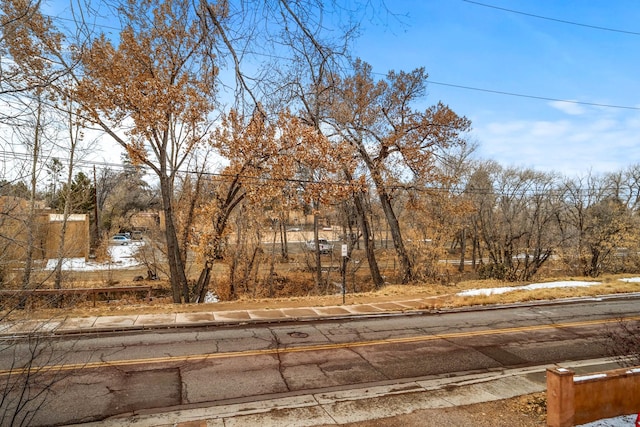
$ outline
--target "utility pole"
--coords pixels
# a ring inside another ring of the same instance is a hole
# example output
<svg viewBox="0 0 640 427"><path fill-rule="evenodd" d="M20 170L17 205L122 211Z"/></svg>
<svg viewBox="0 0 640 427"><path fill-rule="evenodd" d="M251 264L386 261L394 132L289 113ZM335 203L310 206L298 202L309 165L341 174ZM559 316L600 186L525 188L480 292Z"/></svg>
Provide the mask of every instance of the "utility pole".
<svg viewBox="0 0 640 427"><path fill-rule="evenodd" d="M346 272L348 253L348 248L347 244L343 244L341 249L342 261L342 294L343 304L345 304L346 294Z"/></svg>
<svg viewBox="0 0 640 427"><path fill-rule="evenodd" d="M95 232L94 241L96 246L98 245L100 236L99 224L98 209L98 202L97 191L98 191L96 175L96 168L94 164L93 167L94 189L94 212L95 228Z"/></svg>

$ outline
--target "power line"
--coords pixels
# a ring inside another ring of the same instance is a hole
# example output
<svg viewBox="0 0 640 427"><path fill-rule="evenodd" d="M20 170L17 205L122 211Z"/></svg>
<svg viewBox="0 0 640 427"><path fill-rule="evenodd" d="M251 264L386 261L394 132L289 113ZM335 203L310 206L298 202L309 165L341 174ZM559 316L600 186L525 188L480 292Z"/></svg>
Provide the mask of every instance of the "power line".
<svg viewBox="0 0 640 427"><path fill-rule="evenodd" d="M492 196L499 197L509 196L516 197L531 197L541 195L552 197L559 197L567 194L565 185L559 182L555 188L532 188L527 186L507 191L491 186L487 188L467 188L463 189L444 186L426 185L419 186L414 184L391 183L385 186L387 190L443 194L454 193L459 194ZM223 180L228 179L233 180L237 178L245 182L251 182L259 187L268 186L270 182L288 183L302 185L319 185L327 187L339 187L357 189L361 187L358 183L339 179L308 179L288 177L260 176L246 174L242 175L220 172L199 171L187 169L177 170L180 174L191 175L200 175ZM75 162L78 167L87 167L96 166L100 168L112 168L124 171L126 165L97 161L84 160ZM13 157L17 160L28 160L32 154L0 150L0 156ZM607 185L586 187L584 191L605 191L613 188ZM19 177L7 181L13 184L19 182L23 177ZM141 165L137 165L139 171L148 171L148 167ZM632 184L625 188L629 192L637 190ZM62 157L56 157L64 161L70 161Z"/></svg>
<svg viewBox="0 0 640 427"><path fill-rule="evenodd" d="M598 26L560 19L539 15L520 11L496 6L483 3L471 0L461 0L464 2L507 12L550 21L582 27L599 30L619 33L637 36L640 36L640 32L637 32L606 27Z"/></svg>
<svg viewBox="0 0 640 427"><path fill-rule="evenodd" d="M466 90L497 94L499 95L519 97L539 100L560 102L565 103L608 108L634 110L640 110L640 107L611 104L606 104L572 100L567 99L517 93L493 89L489 89L472 86L435 81L427 78L427 84L432 84ZM270 59L285 60L291 60L291 58L282 56L251 51L250 53L256 56L262 56ZM388 75L382 72L372 71L371 74L383 77Z"/></svg>
<svg viewBox="0 0 640 427"><path fill-rule="evenodd" d="M427 80L427 82L436 85L456 88L461 89L507 96L565 103L605 108L622 109L639 111L640 107L629 106L613 104L606 104L572 100L511 92L494 89L489 89L465 85ZM462 1L480 6L504 11L547 20L601 30L623 33L640 36L640 32L634 32L585 24L542 16L491 5L471 0L462 0ZM292 60L292 58L278 55L252 51L248 51L247 53L265 58L281 60ZM118 28L95 23L95 27L100 27L117 30ZM45 15L53 19L72 21L72 19ZM378 72L373 72L374 75L386 76L386 74Z"/></svg>
<svg viewBox="0 0 640 427"><path fill-rule="evenodd" d="M596 103L579 101L533 95L524 94L488 89L462 85L434 81L432 80L427 80L427 82L432 84L462 89L510 96L535 99L542 100L559 102L583 105L601 107L619 109L640 110L640 107Z"/></svg>

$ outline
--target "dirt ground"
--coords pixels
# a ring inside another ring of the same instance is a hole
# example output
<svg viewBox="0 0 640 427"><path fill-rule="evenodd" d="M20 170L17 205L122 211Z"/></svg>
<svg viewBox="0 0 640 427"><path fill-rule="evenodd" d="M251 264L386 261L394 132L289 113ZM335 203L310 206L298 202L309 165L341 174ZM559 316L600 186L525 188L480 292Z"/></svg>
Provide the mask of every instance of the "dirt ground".
<svg viewBox="0 0 640 427"><path fill-rule="evenodd" d="M546 426L546 401L544 392L509 399L463 406L459 406L448 408L416 411L410 414L356 423L345 424L346 427L428 427L432 426L445 427L460 427L464 426L475 427L541 427Z"/></svg>

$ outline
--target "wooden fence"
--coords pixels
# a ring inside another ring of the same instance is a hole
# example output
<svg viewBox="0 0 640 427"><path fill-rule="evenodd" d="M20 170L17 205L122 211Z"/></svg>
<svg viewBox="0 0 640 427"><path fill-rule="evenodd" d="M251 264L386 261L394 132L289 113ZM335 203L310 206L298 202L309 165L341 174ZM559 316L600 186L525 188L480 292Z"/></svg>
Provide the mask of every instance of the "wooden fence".
<svg viewBox="0 0 640 427"><path fill-rule="evenodd" d="M5 302L11 298L22 305L26 305L29 300L49 296L59 296L64 298L66 296L91 295L94 308L98 295L103 294L109 299L110 295L120 295L128 293L144 294L146 301L151 301L152 286L126 286L124 287L108 287L86 288L58 289L41 289L19 290L0 290L0 299L6 307Z"/></svg>

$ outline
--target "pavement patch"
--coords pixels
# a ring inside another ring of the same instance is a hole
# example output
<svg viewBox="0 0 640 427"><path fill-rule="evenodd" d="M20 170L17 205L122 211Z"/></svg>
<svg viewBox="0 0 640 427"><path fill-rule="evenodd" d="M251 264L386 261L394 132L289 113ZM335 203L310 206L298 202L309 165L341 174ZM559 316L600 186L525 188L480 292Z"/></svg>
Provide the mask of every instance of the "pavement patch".
<svg viewBox="0 0 640 427"><path fill-rule="evenodd" d="M252 319L278 319L283 317L282 313L278 310L248 310L248 313Z"/></svg>
<svg viewBox="0 0 640 427"><path fill-rule="evenodd" d="M282 309L281 311L285 316L294 318L313 317L317 316L317 312L315 310L308 308L293 308L289 309Z"/></svg>
<svg viewBox="0 0 640 427"><path fill-rule="evenodd" d="M372 305L365 304L363 305L357 305L351 306L349 307L349 311L353 313L370 313L381 312L382 310Z"/></svg>
<svg viewBox="0 0 640 427"><path fill-rule="evenodd" d="M215 316L213 312L200 312L196 313L178 313L176 316L176 323L179 324L204 323L212 322L215 320Z"/></svg>
<svg viewBox="0 0 640 427"><path fill-rule="evenodd" d="M369 304L372 306L380 310L387 311L401 311L406 307L400 304L390 302L388 303L381 303Z"/></svg>
<svg viewBox="0 0 640 427"><path fill-rule="evenodd" d="M138 326L155 325L174 324L176 321L176 317L175 313L167 313L165 314L143 314L139 315L134 323L134 325Z"/></svg>
<svg viewBox="0 0 640 427"><path fill-rule="evenodd" d="M135 411L150 408L176 406L182 403L181 397L182 387L179 369L156 369L158 370L137 371L125 372L122 378L122 382L118 387L111 390L108 397L110 400L110 408L108 411L115 415L116 414Z"/></svg>
<svg viewBox="0 0 640 427"><path fill-rule="evenodd" d="M61 321L50 321L45 323L35 320L28 320L24 321L18 321L13 323L9 323L5 329L1 329L3 334L33 334L45 332L50 332L55 330L60 327Z"/></svg>
<svg viewBox="0 0 640 427"><path fill-rule="evenodd" d="M132 316L110 316L98 317L93 326L97 328L112 327L133 326L138 315L134 315Z"/></svg>
<svg viewBox="0 0 640 427"><path fill-rule="evenodd" d="M88 317L84 318L69 318L65 319L61 325L57 330L67 330L72 331L79 330L88 329L92 328L95 324L97 317Z"/></svg>
<svg viewBox="0 0 640 427"><path fill-rule="evenodd" d="M345 308L334 306L330 307L319 307L315 308L315 311L321 315L337 316L342 315L350 314L351 312Z"/></svg>
<svg viewBox="0 0 640 427"><path fill-rule="evenodd" d="M424 300L411 300L407 301L400 301L395 303L400 306L405 308L416 309L423 309L426 305Z"/></svg>
<svg viewBox="0 0 640 427"><path fill-rule="evenodd" d="M223 320L227 321L240 320L251 320L251 318L248 313L249 312L243 311L227 311L223 312L215 312L214 314L215 320Z"/></svg>

